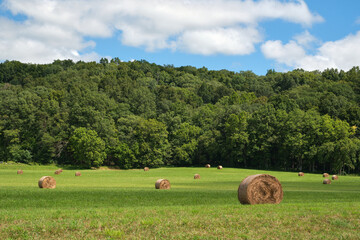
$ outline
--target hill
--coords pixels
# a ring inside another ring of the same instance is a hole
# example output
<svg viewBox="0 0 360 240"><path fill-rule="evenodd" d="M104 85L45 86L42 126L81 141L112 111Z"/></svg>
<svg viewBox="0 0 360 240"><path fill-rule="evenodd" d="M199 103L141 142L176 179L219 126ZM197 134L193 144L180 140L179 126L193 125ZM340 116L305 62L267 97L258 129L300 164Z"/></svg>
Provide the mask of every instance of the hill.
<svg viewBox="0 0 360 240"><path fill-rule="evenodd" d="M176 68L170 65L161 66L144 61L122 62L115 58L110 61L103 59L99 63L93 62L88 63L56 60L51 64L39 65L8 61L0 64L0 155L2 161L45 164L54 163L88 167L104 165L115 166L126 169L133 168L171 166L202 166L208 163L214 165L221 164L226 167L237 167L288 170L299 170L313 172L329 171L341 173L358 173L360 169L360 146L358 129L360 118L360 72L357 66L347 72L330 69L320 72L307 72L300 69L285 73L269 70L265 76L258 76L249 71L232 72L226 70L216 71L188 66Z"/></svg>

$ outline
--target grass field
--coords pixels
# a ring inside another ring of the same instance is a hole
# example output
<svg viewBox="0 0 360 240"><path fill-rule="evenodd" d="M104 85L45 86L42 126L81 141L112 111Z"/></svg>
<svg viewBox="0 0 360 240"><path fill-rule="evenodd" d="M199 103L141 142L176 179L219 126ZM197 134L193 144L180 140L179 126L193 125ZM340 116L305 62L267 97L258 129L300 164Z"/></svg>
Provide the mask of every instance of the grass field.
<svg viewBox="0 0 360 240"><path fill-rule="evenodd" d="M170 168L150 169L149 173L142 170L80 170L83 176L75 177L75 170L65 170L59 175L54 175L57 166L25 166L0 164L0 239L360 239L360 177L348 176L341 176L330 185L322 185L323 178L321 174L307 174L303 177L298 177L296 173L226 168L219 170L215 168ZM240 183L246 176L259 173L267 173L277 177L283 186L284 196L282 203L275 205L241 205L237 198L237 189ZM57 181L56 189L40 189L37 184L41 176L52 175ZM171 190L155 190L155 181L160 178L167 178L171 183ZM192 179L195 173L201 174L201 179L197 180ZM25 171L23 175L17 175L16 171L20 168Z"/></svg>

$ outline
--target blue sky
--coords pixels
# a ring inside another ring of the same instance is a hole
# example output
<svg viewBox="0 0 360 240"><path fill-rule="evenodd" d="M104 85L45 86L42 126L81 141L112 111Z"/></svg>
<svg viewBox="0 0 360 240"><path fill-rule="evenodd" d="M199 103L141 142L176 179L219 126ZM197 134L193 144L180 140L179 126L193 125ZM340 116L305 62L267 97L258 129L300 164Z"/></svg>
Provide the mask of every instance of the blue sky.
<svg viewBox="0 0 360 240"><path fill-rule="evenodd" d="M9 60L36 63L49 63L56 59L68 59L88 61L98 61L102 57L112 58L117 57L124 61L138 60L142 59L162 65L171 64L178 66L188 65L216 70L227 69L235 72L250 70L262 76L269 68L278 71L287 71L297 68L308 70L322 70L328 68L349 69L360 64L360 1L355 0L171 0L12 0L2 0L0 4L0 61Z"/></svg>

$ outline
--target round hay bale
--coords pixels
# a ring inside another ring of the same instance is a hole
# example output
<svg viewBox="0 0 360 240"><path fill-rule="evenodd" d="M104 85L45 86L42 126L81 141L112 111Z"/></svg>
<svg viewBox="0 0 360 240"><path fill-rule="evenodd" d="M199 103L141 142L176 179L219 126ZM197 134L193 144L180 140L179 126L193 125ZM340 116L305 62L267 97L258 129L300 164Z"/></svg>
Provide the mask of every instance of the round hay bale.
<svg viewBox="0 0 360 240"><path fill-rule="evenodd" d="M19 170L18 169L17 174L23 174L23 170Z"/></svg>
<svg viewBox="0 0 360 240"><path fill-rule="evenodd" d="M156 189L170 189L171 186L169 181L166 179L160 179L156 181L155 186Z"/></svg>
<svg viewBox="0 0 360 240"><path fill-rule="evenodd" d="M42 188L54 189L56 186L56 182L54 178L50 176L43 176L38 182L39 187Z"/></svg>
<svg viewBox="0 0 360 240"><path fill-rule="evenodd" d="M81 173L79 172L75 172L75 176L81 176Z"/></svg>
<svg viewBox="0 0 360 240"><path fill-rule="evenodd" d="M338 176L336 175L332 175L332 180L338 180Z"/></svg>
<svg viewBox="0 0 360 240"><path fill-rule="evenodd" d="M324 179L323 182L323 184L331 184L331 180L329 179Z"/></svg>
<svg viewBox="0 0 360 240"><path fill-rule="evenodd" d="M194 177L194 179L200 179L200 175L199 174L195 174Z"/></svg>
<svg viewBox="0 0 360 240"><path fill-rule="evenodd" d="M299 172L298 175L299 176L304 176L304 173L303 172Z"/></svg>
<svg viewBox="0 0 360 240"><path fill-rule="evenodd" d="M282 201L283 197L283 192L281 184L278 179L270 175L266 174L259 174L253 175L247 177L243 180L239 186L238 191L238 198L241 204L278 204Z"/></svg>
<svg viewBox="0 0 360 240"><path fill-rule="evenodd" d="M327 173L323 173L323 177L329 177L329 174Z"/></svg>
<svg viewBox="0 0 360 240"><path fill-rule="evenodd" d="M144 170L145 171L149 171L149 167L145 167Z"/></svg>
<svg viewBox="0 0 360 240"><path fill-rule="evenodd" d="M218 164L217 169L222 169L223 168L220 164L219 166Z"/></svg>
<svg viewBox="0 0 360 240"><path fill-rule="evenodd" d="M206 164L205 166L206 168L210 168L212 166L210 164Z"/></svg>
<svg viewBox="0 0 360 240"><path fill-rule="evenodd" d="M55 173L57 175L58 175L62 172L60 170L56 170Z"/></svg>

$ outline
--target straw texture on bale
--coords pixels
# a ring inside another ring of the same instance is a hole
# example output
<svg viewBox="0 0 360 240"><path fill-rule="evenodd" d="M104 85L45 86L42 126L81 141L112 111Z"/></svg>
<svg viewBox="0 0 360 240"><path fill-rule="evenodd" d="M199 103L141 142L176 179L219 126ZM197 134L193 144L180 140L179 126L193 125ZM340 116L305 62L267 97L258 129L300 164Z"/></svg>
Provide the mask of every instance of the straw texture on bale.
<svg viewBox="0 0 360 240"><path fill-rule="evenodd" d="M206 168L210 168L211 167L210 164L206 164L205 166Z"/></svg>
<svg viewBox="0 0 360 240"><path fill-rule="evenodd" d="M303 172L299 172L298 175L299 176L304 176L304 173Z"/></svg>
<svg viewBox="0 0 360 240"><path fill-rule="evenodd" d="M324 179L323 182L323 184L331 184L331 180L329 179Z"/></svg>
<svg viewBox="0 0 360 240"><path fill-rule="evenodd" d="M18 169L17 174L23 174L23 170L19 170Z"/></svg>
<svg viewBox="0 0 360 240"><path fill-rule="evenodd" d="M332 180L338 180L338 176L337 175L333 175L332 178Z"/></svg>
<svg viewBox="0 0 360 240"><path fill-rule="evenodd" d="M223 168L220 164L219 166L218 164L217 169L222 169Z"/></svg>
<svg viewBox="0 0 360 240"><path fill-rule="evenodd" d="M145 167L144 170L145 171L149 171L149 167Z"/></svg>
<svg viewBox="0 0 360 240"><path fill-rule="evenodd" d="M199 174L195 174L194 177L194 179L200 179L200 175Z"/></svg>
<svg viewBox="0 0 360 240"><path fill-rule="evenodd" d="M329 174L327 173L323 173L323 177L329 177Z"/></svg>
<svg viewBox="0 0 360 240"><path fill-rule="evenodd" d="M75 176L81 176L81 173L79 172L75 172Z"/></svg>
<svg viewBox="0 0 360 240"><path fill-rule="evenodd" d="M170 189L171 185L170 187L170 182L166 179L160 179L156 181L155 186L156 189Z"/></svg>
<svg viewBox="0 0 360 240"><path fill-rule="evenodd" d="M266 174L259 174L253 175L247 177L243 180L239 186L238 191L238 198L241 204L278 204L282 201L283 197L283 192L281 184L278 179L270 175Z"/></svg>
<svg viewBox="0 0 360 240"><path fill-rule="evenodd" d="M54 189L56 186L56 182L54 178L50 176L43 176L38 182L39 187L42 188Z"/></svg>

